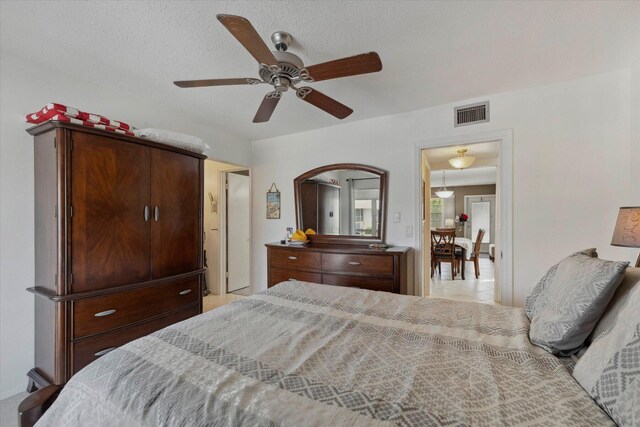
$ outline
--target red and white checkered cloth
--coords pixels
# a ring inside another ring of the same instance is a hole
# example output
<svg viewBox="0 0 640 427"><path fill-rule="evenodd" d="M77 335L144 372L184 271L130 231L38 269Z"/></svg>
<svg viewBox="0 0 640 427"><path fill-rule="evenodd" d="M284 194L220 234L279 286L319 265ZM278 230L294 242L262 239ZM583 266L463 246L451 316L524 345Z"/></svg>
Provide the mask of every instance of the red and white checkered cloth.
<svg viewBox="0 0 640 427"><path fill-rule="evenodd" d="M70 122L59 117L65 117L75 120L70 123L82 124L86 126L104 129L109 128L118 129L122 131L121 133L131 134L131 126L126 123L110 119L100 115L91 113L83 112L75 108L56 103L51 103L38 111L26 116L26 121L29 123L39 124L48 120L56 120ZM99 125L97 126L89 126L91 125ZM53 117L58 117L57 120Z"/></svg>
<svg viewBox="0 0 640 427"><path fill-rule="evenodd" d="M78 119L67 116L63 114L59 114L45 120L58 121L82 125L88 127L105 130L130 136L135 136L135 134L131 131L100 124L97 124L89 121L83 120Z"/></svg>

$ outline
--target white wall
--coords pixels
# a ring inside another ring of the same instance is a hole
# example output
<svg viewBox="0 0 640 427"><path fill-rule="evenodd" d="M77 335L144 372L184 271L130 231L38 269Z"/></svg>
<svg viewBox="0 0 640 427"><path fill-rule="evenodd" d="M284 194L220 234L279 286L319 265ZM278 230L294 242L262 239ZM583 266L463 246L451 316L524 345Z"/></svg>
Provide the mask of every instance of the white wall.
<svg viewBox="0 0 640 427"><path fill-rule="evenodd" d="M640 116L640 64L638 64L631 69L631 101L630 122L631 154L629 158L630 162L630 176L632 196L630 203L635 206L640 206Z"/></svg>
<svg viewBox="0 0 640 427"><path fill-rule="evenodd" d="M633 185L630 170L640 164L637 148L630 148L631 121L637 121L638 107L634 106L635 117L631 120L631 71L627 69L558 84L498 94L458 102L454 105L489 99L491 103L491 123L453 128L453 104L373 119L342 124L319 130L252 142L254 215L253 276L254 289L266 289L266 250L263 243L280 240L286 226L295 226L293 191L293 178L308 170L329 163L354 162L385 168L389 173L388 212L402 212L402 223L387 223L387 243L417 247L417 237L406 237L406 226L413 226L417 231L415 187L415 144L434 138L512 128L514 132L514 298L517 305L550 265L576 250L596 246L603 258L635 260L637 251L609 246L619 206L638 203L637 182ZM282 216L280 220L267 220L261 214L266 188L274 180L282 192Z"/></svg>
<svg viewBox="0 0 640 427"><path fill-rule="evenodd" d="M34 237L33 138L25 130L24 116L53 101L59 102L128 122L138 127L157 127L192 134L205 140L211 147L207 154L213 158L245 165L250 163L250 144L248 140L216 131L204 123L197 123L169 106L147 104L143 98L134 98L113 88L102 87L99 83L62 74L39 64L29 62L2 51L0 66L0 241L0 399L23 390L26 386L26 372L33 367L33 295L24 290L34 282ZM65 60L62 53L59 60Z"/></svg>

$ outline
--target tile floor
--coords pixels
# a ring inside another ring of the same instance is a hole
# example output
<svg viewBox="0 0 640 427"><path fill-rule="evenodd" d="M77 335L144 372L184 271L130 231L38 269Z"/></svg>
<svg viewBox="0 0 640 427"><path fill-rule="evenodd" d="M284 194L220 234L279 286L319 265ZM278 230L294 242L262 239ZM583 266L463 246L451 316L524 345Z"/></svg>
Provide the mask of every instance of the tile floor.
<svg viewBox="0 0 640 427"><path fill-rule="evenodd" d="M203 310L204 312L212 310L230 302L238 300L247 297L242 295L234 294L216 295L210 294L203 298Z"/></svg>
<svg viewBox="0 0 640 427"><path fill-rule="evenodd" d="M474 267L472 262L466 262L465 274L466 278L464 281L458 274L452 281L450 264L442 263L442 277L436 272L430 280L430 296L434 297L451 299L492 304L494 303L494 270L495 264L487 258L480 258L479 262L480 270L479 280L475 278Z"/></svg>

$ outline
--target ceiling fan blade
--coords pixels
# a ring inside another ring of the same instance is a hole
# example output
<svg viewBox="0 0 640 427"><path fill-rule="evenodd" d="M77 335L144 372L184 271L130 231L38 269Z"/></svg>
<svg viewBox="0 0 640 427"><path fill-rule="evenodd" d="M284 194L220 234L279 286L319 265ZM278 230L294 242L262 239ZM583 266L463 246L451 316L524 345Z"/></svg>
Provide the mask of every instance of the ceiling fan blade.
<svg viewBox="0 0 640 427"><path fill-rule="evenodd" d="M178 81L174 81L175 85L182 88L202 87L213 86L238 85L257 84L263 82L257 79L251 78L230 78L228 79L216 79L196 80Z"/></svg>
<svg viewBox="0 0 640 427"><path fill-rule="evenodd" d="M277 65L277 61L271 51L264 42L250 22L245 18L239 16L220 14L216 17L227 29L245 48L259 63L263 63L269 65Z"/></svg>
<svg viewBox="0 0 640 427"><path fill-rule="evenodd" d="M376 52L372 52L331 61L306 67L307 71L314 81L319 81L382 71L382 64L380 58Z"/></svg>
<svg viewBox="0 0 640 427"><path fill-rule="evenodd" d="M269 121L270 118L278 103L282 96L281 92L274 91L266 94L253 120L254 123L261 123Z"/></svg>
<svg viewBox="0 0 640 427"><path fill-rule="evenodd" d="M339 119L344 119L354 112L352 109L331 98L316 90L309 87L302 87L297 89L296 95L303 100L323 110Z"/></svg>

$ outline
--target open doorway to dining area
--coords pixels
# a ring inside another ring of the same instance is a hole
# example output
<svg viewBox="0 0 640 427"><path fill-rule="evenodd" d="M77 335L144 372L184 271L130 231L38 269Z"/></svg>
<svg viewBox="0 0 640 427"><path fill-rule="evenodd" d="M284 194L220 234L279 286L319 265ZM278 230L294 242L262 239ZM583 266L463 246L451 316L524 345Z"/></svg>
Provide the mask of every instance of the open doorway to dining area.
<svg viewBox="0 0 640 427"><path fill-rule="evenodd" d="M435 297L486 303L498 302L500 293L496 281L495 251L499 227L498 186L499 142L490 141L471 145L441 147L423 150L424 180L424 248L429 251L428 264L423 266L425 285L429 289L425 294Z"/></svg>

